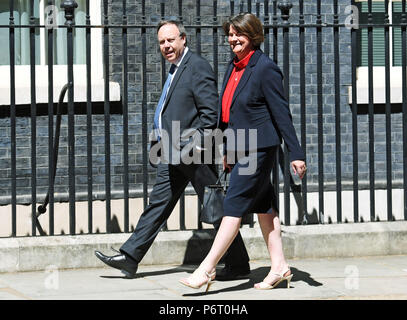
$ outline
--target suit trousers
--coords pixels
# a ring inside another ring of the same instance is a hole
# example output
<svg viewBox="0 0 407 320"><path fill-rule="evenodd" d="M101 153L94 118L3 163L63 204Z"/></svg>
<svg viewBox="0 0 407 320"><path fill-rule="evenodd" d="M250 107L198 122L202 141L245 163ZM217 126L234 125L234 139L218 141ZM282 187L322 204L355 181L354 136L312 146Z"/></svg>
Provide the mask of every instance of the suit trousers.
<svg viewBox="0 0 407 320"><path fill-rule="evenodd" d="M156 181L150 196L149 203L142 214L133 233L127 241L121 246L120 251L128 255L138 263L140 262L152 244L157 235L162 228L172 212L176 204L189 182L192 184L201 202L203 201L204 187L210 184L214 184L217 180L215 167L204 164L181 164L176 165L166 164L158 164L157 169ZM229 266L248 266L249 258L240 233L240 231L224 256L224 263ZM219 227L218 224L214 226L217 231Z"/></svg>

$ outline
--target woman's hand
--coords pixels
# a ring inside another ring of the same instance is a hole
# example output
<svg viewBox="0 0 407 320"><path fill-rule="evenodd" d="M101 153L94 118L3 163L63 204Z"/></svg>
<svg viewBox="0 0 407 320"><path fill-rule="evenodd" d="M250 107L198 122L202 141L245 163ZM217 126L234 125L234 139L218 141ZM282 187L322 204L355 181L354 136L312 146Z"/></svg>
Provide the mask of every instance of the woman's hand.
<svg viewBox="0 0 407 320"><path fill-rule="evenodd" d="M303 178L305 174L307 169L306 166L305 162L301 160L295 160L291 162L291 165L294 173L298 175L301 180Z"/></svg>
<svg viewBox="0 0 407 320"><path fill-rule="evenodd" d="M223 162L223 170L227 172L227 173L231 172L232 168L227 162L227 157L228 156L224 155Z"/></svg>

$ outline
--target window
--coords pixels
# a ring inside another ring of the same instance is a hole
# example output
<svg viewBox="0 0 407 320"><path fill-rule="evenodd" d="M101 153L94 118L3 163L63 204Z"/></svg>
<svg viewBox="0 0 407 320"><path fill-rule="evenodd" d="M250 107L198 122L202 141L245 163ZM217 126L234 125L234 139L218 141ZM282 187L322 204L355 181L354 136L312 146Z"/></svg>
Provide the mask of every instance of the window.
<svg viewBox="0 0 407 320"><path fill-rule="evenodd" d="M402 36L401 27L394 27L393 30L393 65L396 66L402 66ZM402 3L400 2L394 2L392 3L393 7L393 12L392 17L393 23L398 24L402 23L401 22L402 12Z"/></svg>
<svg viewBox="0 0 407 320"><path fill-rule="evenodd" d="M30 28L15 28L15 44L16 104L27 104L31 103L30 90L31 82L30 65ZM48 103L48 43L47 28L35 28L35 53L36 75L36 103ZM67 28L56 28L53 32L53 60L54 82L54 103L58 100L60 90L67 81ZM74 65L75 101L86 101L86 49L86 28L73 28L74 40ZM91 28L92 90L92 101L104 101L104 92L102 50L102 30L98 28ZM35 19L34 23L41 26L45 25L48 0L14 0L14 25L29 25L31 16ZM0 50L0 91L0 105L10 105L10 61L9 50ZM101 25L101 0L91 0L90 9L91 25ZM86 25L86 0L76 0L79 6L75 10L75 24L80 25ZM0 0L0 25L10 25L10 12L9 1ZM62 0L54 0L57 15L56 26L65 24L64 10L60 8ZM118 84L111 82L110 95L112 101L120 100L120 89ZM9 45L9 28L0 28L0 42ZM31 12L31 1L33 5L33 12Z"/></svg>
<svg viewBox="0 0 407 320"><path fill-rule="evenodd" d="M67 35L67 30L64 28L59 28L54 31L53 47L54 64L67 64L67 43L66 39ZM83 28L73 29L74 45L74 64L86 64L86 30ZM78 25L86 25L86 5L85 1L81 0L76 2L78 3L78 8L75 9L75 23ZM63 8L58 11L57 21L60 25L65 21ZM55 0L55 6L60 9L61 0ZM47 46L47 42L45 45Z"/></svg>
<svg viewBox="0 0 407 320"><path fill-rule="evenodd" d="M383 27L373 27L373 78L374 94L373 99L375 104L382 104L386 103L385 92L386 85L385 80L385 32ZM390 27L389 32L389 47L390 69L391 103L397 104L402 102L402 52L401 44L402 40L401 27ZM357 32L358 39L357 84L357 104L369 104L368 83L369 76L368 67L368 28L360 28ZM397 24L401 23L402 4L401 0L389 0L389 5L388 9L389 17L390 24ZM383 25L385 20L385 1L376 0L372 2L372 11L373 23ZM368 24L368 4L367 0L360 0L356 3L359 10L359 24ZM352 88L348 88L349 105L352 103Z"/></svg>
<svg viewBox="0 0 407 320"><path fill-rule="evenodd" d="M30 65L30 28L15 28L15 65ZM67 32L65 28L59 28L54 31L53 47L54 59L53 64L62 65L67 63L66 38ZM74 37L74 64L86 64L85 39L85 28L73 29ZM48 48L48 43L45 38L46 34L43 28L36 28L35 35L36 65L48 64L48 58L45 53ZM13 15L15 25L29 25L31 16L30 0L17 0L15 4ZM46 16L45 10L48 2L43 0L33 0L33 11L34 23L38 25L44 25ZM75 22L79 25L86 25L85 15L86 15L85 1L78 0L78 7L75 11ZM0 25L9 25L10 10L8 1L2 1L0 4ZM9 55L9 50L2 50L0 53L0 65L9 65L10 60ZM3 27L0 31L0 40L4 43L9 43L9 30ZM57 11L57 24L64 24L64 11L61 9ZM55 7L60 8L61 0L55 0Z"/></svg>
<svg viewBox="0 0 407 320"><path fill-rule="evenodd" d="M372 28L373 40L373 66L385 66L385 34L383 28ZM358 41L360 48L358 51L358 66L368 66L368 28L362 28L358 30ZM372 2L372 12L373 24L383 24L385 20L385 6L384 2ZM360 2L357 4L359 11L359 24L368 24L368 2Z"/></svg>
<svg viewBox="0 0 407 320"><path fill-rule="evenodd" d="M15 63L18 65L26 65L30 63L30 55L29 44L30 46L29 32L29 28L15 28ZM17 25L28 25L30 20L29 4L29 0L21 0L15 1L15 5L13 14L14 18L14 23ZM0 1L0 25L8 25L9 23L10 14L9 1ZM9 50L0 50L0 65L9 65ZM9 31L5 28L0 28L0 39L1 43L9 43ZM36 30L35 38L36 52L36 64L39 64L40 60L39 49L39 31ZM33 15L35 19L35 23L39 25L39 0L34 0L34 11Z"/></svg>
<svg viewBox="0 0 407 320"><path fill-rule="evenodd" d="M384 28L373 28L373 66L385 66L385 35ZM390 62L391 66L401 66L401 27L390 27ZM358 38L360 46L358 61L358 66L368 66L368 28L358 29ZM389 6L388 10L389 14L389 22L392 24L401 24L402 3L395 1L389 1ZM373 24L383 24L385 20L385 3L381 1L374 1L372 4L372 12ZM368 2L359 2L357 5L359 9L359 24L368 24Z"/></svg>

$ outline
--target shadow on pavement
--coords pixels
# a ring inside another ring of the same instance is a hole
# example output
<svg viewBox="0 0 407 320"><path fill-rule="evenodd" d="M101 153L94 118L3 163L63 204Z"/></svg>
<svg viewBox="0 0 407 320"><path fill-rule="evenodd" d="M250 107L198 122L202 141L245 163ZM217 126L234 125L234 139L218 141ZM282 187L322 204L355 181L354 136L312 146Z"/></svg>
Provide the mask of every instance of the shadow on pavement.
<svg viewBox="0 0 407 320"><path fill-rule="evenodd" d="M171 269L160 270L156 271L149 271L139 272L135 275L137 276L134 279L145 277L147 277L165 275L184 272L188 273L192 273L198 266L199 265L187 264L183 264L178 266ZM111 279L130 279L124 276L105 276L101 275L100 277L102 278ZM223 267L223 265L219 265L218 264L217 269L218 270ZM116 271L120 272L119 270Z"/></svg>
<svg viewBox="0 0 407 320"><path fill-rule="evenodd" d="M181 266L170 269L156 271L142 272L137 272L135 278L129 278L123 275L124 276L105 276L101 275L100 277L102 278L109 279L129 279L129 280L141 278L146 277L155 276L166 275L170 274L183 272L188 271L185 267ZM120 272L119 270L116 271Z"/></svg>
<svg viewBox="0 0 407 320"><path fill-rule="evenodd" d="M212 290L207 293L203 292L204 288L201 289L200 292L189 294L185 294L182 296L189 297L195 297L221 293L224 292L229 292L247 290L253 288L255 283L261 282L269 272L269 267L261 267L251 271L250 278L247 282L241 283L235 286L221 289L219 290ZM295 288L295 282L302 281L306 283L310 286L322 286L323 284L315 280L311 277L309 273L300 270L296 268L291 267L291 270L294 275L292 279L290 284L291 288ZM282 282L276 287L272 290L277 290L282 288L286 288L286 282Z"/></svg>

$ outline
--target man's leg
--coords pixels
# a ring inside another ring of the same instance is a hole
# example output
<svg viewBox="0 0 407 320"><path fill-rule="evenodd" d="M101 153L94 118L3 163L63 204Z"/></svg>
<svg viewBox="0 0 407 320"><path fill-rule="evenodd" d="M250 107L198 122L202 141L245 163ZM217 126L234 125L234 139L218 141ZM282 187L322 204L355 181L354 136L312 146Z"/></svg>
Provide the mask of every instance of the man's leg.
<svg viewBox="0 0 407 320"><path fill-rule="evenodd" d="M120 248L121 254L113 256L107 256L99 251L95 251L95 255L102 261L109 266L121 270L128 278L134 278L138 268L138 264L147 252L158 233L171 213L175 205L186 186L189 180L182 172L180 172L170 165L159 165L157 169L157 178L150 197L150 203L145 210L139 220L135 230L129 239Z"/></svg>
<svg viewBox="0 0 407 320"><path fill-rule="evenodd" d="M238 278L242 276L247 276L250 272L249 258L243 239L239 230L235 238L223 257L223 261L225 265L224 271L219 273L217 277L220 281L223 277L225 281L229 279L226 278L234 279ZM214 226L217 231L220 226L220 222Z"/></svg>
<svg viewBox="0 0 407 320"><path fill-rule="evenodd" d="M156 181L149 199L149 204L141 216L133 233L127 241L121 246L120 251L128 255L137 262L140 262L150 247L159 232L172 212L176 204L190 179L174 166L170 165L158 165Z"/></svg>
<svg viewBox="0 0 407 320"><path fill-rule="evenodd" d="M235 238L223 257L225 263L225 267L217 276L217 280L231 280L246 276L250 273L249 257L242 238L240 232L238 232ZM213 184L217 181L216 172L213 166L201 164L201 165L188 166L184 171L191 178L191 182L202 204L203 201L204 187L209 184ZM220 222L214 225L214 229L218 230L220 226Z"/></svg>

